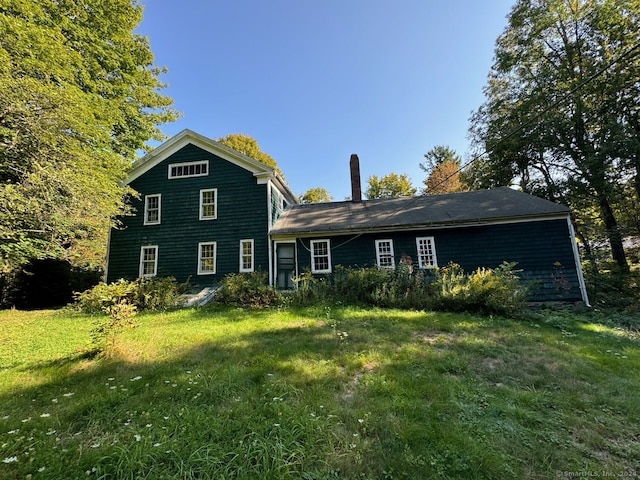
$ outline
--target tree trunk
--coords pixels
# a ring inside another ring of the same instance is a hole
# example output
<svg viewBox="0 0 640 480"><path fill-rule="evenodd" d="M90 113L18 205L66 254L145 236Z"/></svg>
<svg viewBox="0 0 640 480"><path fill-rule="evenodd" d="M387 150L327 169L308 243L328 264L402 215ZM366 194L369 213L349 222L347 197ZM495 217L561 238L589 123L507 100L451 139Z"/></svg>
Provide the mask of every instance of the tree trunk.
<svg viewBox="0 0 640 480"><path fill-rule="evenodd" d="M611 249L612 257L622 272L629 272L629 267L623 245L623 239L616 220L615 215L607 198L603 193L598 196L599 205L602 213L605 226Z"/></svg>

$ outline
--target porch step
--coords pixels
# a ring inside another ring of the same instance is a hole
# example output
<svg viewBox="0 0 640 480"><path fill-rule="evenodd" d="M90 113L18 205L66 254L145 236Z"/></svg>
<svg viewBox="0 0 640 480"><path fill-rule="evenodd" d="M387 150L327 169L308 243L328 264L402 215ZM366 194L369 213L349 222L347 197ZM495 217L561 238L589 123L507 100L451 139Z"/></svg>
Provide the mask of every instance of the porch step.
<svg viewBox="0 0 640 480"><path fill-rule="evenodd" d="M211 287L206 287L197 292L183 295L183 306L186 307L200 306L204 306L211 302L214 299L217 292L220 287L218 286L213 286Z"/></svg>

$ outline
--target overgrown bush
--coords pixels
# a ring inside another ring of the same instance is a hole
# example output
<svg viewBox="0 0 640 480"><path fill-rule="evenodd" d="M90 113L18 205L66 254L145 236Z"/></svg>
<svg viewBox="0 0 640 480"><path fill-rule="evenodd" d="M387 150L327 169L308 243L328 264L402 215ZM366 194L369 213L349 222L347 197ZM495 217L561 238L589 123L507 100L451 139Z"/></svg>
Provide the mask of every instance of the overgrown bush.
<svg viewBox="0 0 640 480"><path fill-rule="evenodd" d="M93 288L76 295L75 306L82 312L92 314L109 312L112 307L122 304L133 305L137 311L150 311L165 310L179 305L179 297L186 291L187 284L178 284L173 277L151 277L129 281L122 279L110 284L100 283Z"/></svg>
<svg viewBox="0 0 640 480"><path fill-rule="evenodd" d="M315 277L307 271L296 280L299 289L291 296L294 303L303 304L331 301L386 307L507 314L514 314L524 306L527 298L527 290L520 282L513 264L505 263L495 269L481 268L470 274L466 274L459 265L452 264L444 268L432 270L414 269L410 261L403 261L394 269L381 269L376 267L356 268L337 266L333 276Z"/></svg>
<svg viewBox="0 0 640 480"><path fill-rule="evenodd" d="M515 264L505 262L495 269L481 268L470 274L465 274L460 266L456 264L451 264L437 271L436 280L434 284L437 290L437 294L434 299L434 309L477 312L483 313L512 314L524 307L528 292L526 287L522 285L515 269Z"/></svg>
<svg viewBox="0 0 640 480"><path fill-rule="evenodd" d="M269 285L267 281L267 274L263 272L231 274L224 277L222 284L216 295L215 300L220 303L245 307L258 308L264 308L281 304L283 300L282 294Z"/></svg>

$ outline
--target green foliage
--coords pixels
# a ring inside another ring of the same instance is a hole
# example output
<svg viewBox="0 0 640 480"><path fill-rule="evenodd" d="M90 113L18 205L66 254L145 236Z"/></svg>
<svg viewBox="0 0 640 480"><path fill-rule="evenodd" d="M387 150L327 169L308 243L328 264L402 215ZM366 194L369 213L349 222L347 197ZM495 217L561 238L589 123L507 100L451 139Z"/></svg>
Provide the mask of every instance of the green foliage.
<svg viewBox="0 0 640 480"><path fill-rule="evenodd" d="M283 174L274 158L262 150L256 139L246 134L240 133L229 134L224 137L216 139L216 141L242 154L252 158L276 170L281 177L284 178Z"/></svg>
<svg viewBox="0 0 640 480"><path fill-rule="evenodd" d="M147 39L133 32L142 18L142 7L136 0L116 0L107 3L97 0L88 0L83 2L46 0L35 2L8 0L0 5L0 269L7 270L29 259L50 257L65 258L76 264L100 265L104 256L107 233L117 215L128 212L122 197L130 191L121 184L137 152L148 140L163 138L158 125L176 119L176 113L170 106L173 100L158 93L164 85L159 80L162 70L153 65L153 56Z"/></svg>
<svg viewBox="0 0 640 480"><path fill-rule="evenodd" d="M516 264L506 262L494 269L480 268L470 274L465 274L458 264L453 264L438 270L435 287L438 291L435 301L435 308L443 310L476 312L480 313L512 315L519 311L524 307L527 297L527 289L520 282L515 269Z"/></svg>
<svg viewBox="0 0 640 480"><path fill-rule="evenodd" d="M413 196L417 192L416 188L412 186L411 181L407 174L391 173L380 178L374 174L368 178L368 186L365 194L368 199L387 198L405 196Z"/></svg>
<svg viewBox="0 0 640 480"><path fill-rule="evenodd" d="M134 328L136 325L133 318L137 312L137 306L130 304L125 298L118 303L109 306L104 309L108 315L97 316L94 320L93 328L90 333L92 343L96 350L102 352L113 352L118 334L126 328Z"/></svg>
<svg viewBox="0 0 640 480"><path fill-rule="evenodd" d="M101 283L92 288L77 295L75 306L83 313L93 314L118 312L119 306L130 305L141 311L152 311L165 310L179 305L180 297L186 290L187 284L177 284L173 277L151 277L147 278L140 278L134 281L129 281L122 279L110 284Z"/></svg>
<svg viewBox="0 0 640 480"><path fill-rule="evenodd" d="M319 187L315 187L307 190L304 194L300 196L300 201L302 204L317 203L325 203L330 202L334 199L325 188Z"/></svg>
<svg viewBox="0 0 640 480"><path fill-rule="evenodd" d="M252 272L250 273L229 274L223 279L222 284L216 295L215 299L218 303L237 306L255 308L263 308L281 304L283 300L282 295L272 287L268 285L266 272Z"/></svg>
<svg viewBox="0 0 640 480"><path fill-rule="evenodd" d="M444 311L460 311L514 315L524 307L527 297L527 288L521 284L513 263L505 263L494 269L481 268L467 275L458 265L453 264L440 269L432 270L414 269L409 259L399 263L395 269L337 267L331 277L315 277L307 272L296 279L298 289L292 296L292 302L303 305L331 301L351 304L413 309L430 309Z"/></svg>

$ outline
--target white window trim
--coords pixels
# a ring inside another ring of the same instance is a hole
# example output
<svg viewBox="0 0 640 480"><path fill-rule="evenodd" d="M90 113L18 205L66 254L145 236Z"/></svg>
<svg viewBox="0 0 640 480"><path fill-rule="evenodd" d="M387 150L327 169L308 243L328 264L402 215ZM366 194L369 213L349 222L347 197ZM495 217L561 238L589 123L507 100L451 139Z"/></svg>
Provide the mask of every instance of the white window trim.
<svg viewBox="0 0 640 480"><path fill-rule="evenodd" d="M183 162L171 164L168 165L168 179L173 179L190 178L204 176L209 176L209 163L208 159L203 161ZM193 174L179 175L172 175L173 167L187 167L193 165L199 165L197 164L206 165L206 173Z"/></svg>
<svg viewBox="0 0 640 480"><path fill-rule="evenodd" d="M436 251L435 239L432 235L427 237L416 237L416 248L419 265L419 268L424 269L438 268L437 254ZM426 265L423 258L420 254L420 240L425 240L430 243L433 253L433 265Z"/></svg>
<svg viewBox="0 0 640 480"><path fill-rule="evenodd" d="M199 199L199 220L213 220L217 219L217 208L218 204L217 193L217 188L212 188L210 189L204 189L200 190ZM203 194L206 192L214 192L214 216L204 216Z"/></svg>
<svg viewBox="0 0 640 480"><path fill-rule="evenodd" d="M254 272L254 260L255 256L254 245L254 239L242 239L240 241L239 268L239 272L244 273ZM244 261L243 247L245 243L250 243L251 247L251 267L247 269L243 267Z"/></svg>
<svg viewBox="0 0 640 480"><path fill-rule="evenodd" d="M311 268L312 273L331 273L332 271L331 253L330 240L328 239L320 239L316 240L311 240L310 243ZM327 269L317 269L315 263L316 259L314 255L314 245L317 243L326 243L327 247L328 267Z"/></svg>
<svg viewBox="0 0 640 480"><path fill-rule="evenodd" d="M217 242L200 242L198 245L198 265L197 269L198 275L212 275L216 273L217 269ZM213 245L213 256L214 260L213 267L213 271L208 270L203 272L202 268L202 247L206 245Z"/></svg>
<svg viewBox="0 0 640 480"><path fill-rule="evenodd" d="M377 267L382 268L394 269L395 267L394 245L392 239L380 239L375 241L376 257ZM391 265L385 266L381 266L381 256L382 258L380 247L381 245L388 243L390 247Z"/></svg>
<svg viewBox="0 0 640 480"><path fill-rule="evenodd" d="M140 250L139 269L139 277L152 277L157 275L157 270L159 253L159 249L157 245L143 245ZM155 253L153 273L149 274L150 273L144 274L144 254L146 249L154 249Z"/></svg>
<svg viewBox="0 0 640 480"><path fill-rule="evenodd" d="M161 194L151 194L145 195L144 206L144 218L143 225L157 225L161 223L161 204L162 206L161 198ZM158 221L148 221L149 203L149 199L153 197L158 197Z"/></svg>

